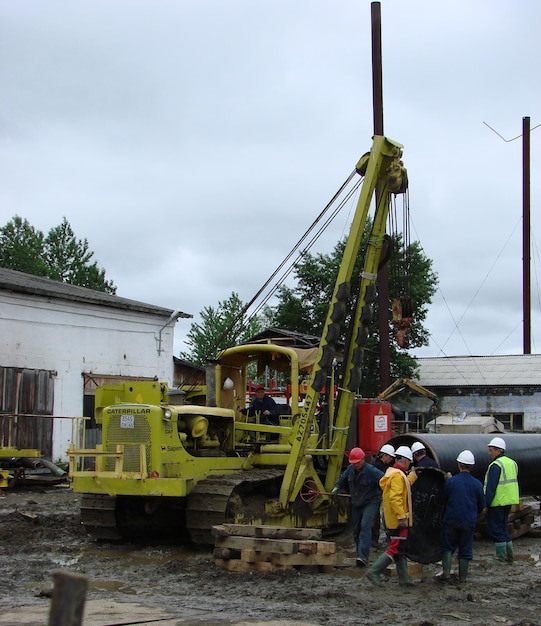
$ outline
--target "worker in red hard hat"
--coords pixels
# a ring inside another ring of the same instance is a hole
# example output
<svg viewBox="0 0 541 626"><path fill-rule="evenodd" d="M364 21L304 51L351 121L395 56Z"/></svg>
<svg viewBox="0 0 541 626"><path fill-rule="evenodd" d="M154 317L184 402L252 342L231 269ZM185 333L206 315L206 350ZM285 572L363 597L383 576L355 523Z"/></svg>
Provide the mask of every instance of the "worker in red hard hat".
<svg viewBox="0 0 541 626"><path fill-rule="evenodd" d="M278 406L272 397L266 395L266 391L264 385L257 385L254 390L254 397L249 407L241 410L241 413L251 416L260 416L260 424L271 425L278 425L279 419Z"/></svg>
<svg viewBox="0 0 541 626"><path fill-rule="evenodd" d="M417 478L416 473L406 475L413 460L411 449L406 446L399 446L395 452L395 464L386 471L379 483L383 491L383 505L385 522L391 539L390 543L386 550L377 560L367 572L366 576L369 581L376 585L381 585L380 574L394 561L396 565L396 569L400 585L413 585L412 581L408 574L407 558L404 553L404 548L408 535L408 529L412 524L412 509L411 486Z"/></svg>
<svg viewBox="0 0 541 626"><path fill-rule="evenodd" d="M354 447L349 454L349 467L343 472L332 491L334 495L341 489L347 490L351 497L353 529L353 538L356 549L356 567L365 567L368 563L370 550L373 520L379 511L381 500L381 490L379 486L379 480L384 475L382 471L365 462L365 453L360 447Z"/></svg>

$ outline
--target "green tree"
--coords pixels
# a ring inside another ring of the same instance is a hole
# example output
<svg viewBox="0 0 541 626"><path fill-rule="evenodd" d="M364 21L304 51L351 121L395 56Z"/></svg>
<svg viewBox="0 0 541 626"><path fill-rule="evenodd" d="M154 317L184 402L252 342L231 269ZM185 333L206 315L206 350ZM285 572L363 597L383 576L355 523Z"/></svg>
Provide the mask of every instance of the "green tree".
<svg viewBox="0 0 541 626"><path fill-rule="evenodd" d="M105 270L98 268L97 262L90 262L94 254L90 249L87 239L77 239L67 219L64 217L60 225L50 229L45 241L45 256L49 270L48 277L66 283L85 287L99 291L103 291L112 294L116 294L116 288L112 281L105 280Z"/></svg>
<svg viewBox="0 0 541 626"><path fill-rule="evenodd" d="M48 267L43 255L44 249L44 236L42 232L31 226L27 219L23 219L16 215L5 226L0 229L0 266L6 268L38 276L48 276Z"/></svg>
<svg viewBox="0 0 541 626"><path fill-rule="evenodd" d="M65 216L60 225L50 229L47 236L29 224L28 220L15 215L0 231L0 267L19 271L112 294L117 293L113 282L105 279L105 270L99 268L96 262L91 261L94 254L89 248L88 240L78 240Z"/></svg>
<svg viewBox="0 0 541 626"><path fill-rule="evenodd" d="M214 358L219 351L245 341L261 330L260 321L256 318L249 318L244 311L244 305L237 293L233 292L227 300L219 302L216 308L207 306L200 313L201 323L193 322L188 333L186 343L190 349L179 356L195 363L203 363L210 358Z"/></svg>
<svg viewBox="0 0 541 626"><path fill-rule="evenodd" d="M296 268L297 287L293 288L282 287L278 294L278 304L274 309L272 324L279 328L321 336L346 242L345 238L337 244L331 254L305 255ZM425 256L417 241L404 248L399 236L392 247L393 252L388 263L389 273L389 299L406 295L411 299L414 315L413 321L407 332L410 349L428 344L428 333L423 324L428 311L428 306L436 290L438 279L432 268L432 261ZM378 308L376 302L370 335L364 352L362 384L359 392L365 397L375 397L379 391L379 355ZM398 346L395 340L396 330L391 322L389 326L391 362L391 378L412 377L416 374L416 360L406 351ZM370 224L367 224L352 279L352 291L358 291L360 271L363 263ZM350 316L344 324L344 330L349 326ZM389 320L392 316L389 303ZM343 331L342 340L346 339Z"/></svg>

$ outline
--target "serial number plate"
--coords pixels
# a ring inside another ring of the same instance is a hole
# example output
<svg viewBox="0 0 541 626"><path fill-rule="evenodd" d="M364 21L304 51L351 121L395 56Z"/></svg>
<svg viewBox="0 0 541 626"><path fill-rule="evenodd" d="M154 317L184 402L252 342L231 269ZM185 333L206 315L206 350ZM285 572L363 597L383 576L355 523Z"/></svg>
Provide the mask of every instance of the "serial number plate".
<svg viewBox="0 0 541 626"><path fill-rule="evenodd" d="M134 415L121 415L120 424L120 428L131 429L135 428L135 419Z"/></svg>

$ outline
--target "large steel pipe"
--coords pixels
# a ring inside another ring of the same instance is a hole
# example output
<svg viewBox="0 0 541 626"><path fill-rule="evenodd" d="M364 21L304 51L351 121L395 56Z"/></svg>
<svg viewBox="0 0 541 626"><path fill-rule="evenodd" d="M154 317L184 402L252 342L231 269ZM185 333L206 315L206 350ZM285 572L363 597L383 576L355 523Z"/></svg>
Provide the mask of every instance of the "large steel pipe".
<svg viewBox="0 0 541 626"><path fill-rule="evenodd" d="M416 433L395 436L387 442L396 447L403 445L410 447L417 441L425 444L427 455L437 461L441 469L454 474L458 472L456 458L462 450L467 449L474 454L476 461L472 474L483 482L486 471L491 459L488 454L488 444L494 436L502 437L506 443L506 454L517 462L519 470L519 485L521 495L541 496L541 434L514 434L510 433L480 434L427 434Z"/></svg>

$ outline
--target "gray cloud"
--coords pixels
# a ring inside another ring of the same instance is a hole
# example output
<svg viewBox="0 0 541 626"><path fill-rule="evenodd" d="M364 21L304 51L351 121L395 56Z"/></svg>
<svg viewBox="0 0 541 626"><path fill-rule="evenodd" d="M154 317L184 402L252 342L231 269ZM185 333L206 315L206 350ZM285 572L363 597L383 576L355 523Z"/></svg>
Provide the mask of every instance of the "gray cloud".
<svg viewBox="0 0 541 626"><path fill-rule="evenodd" d="M45 232L66 216L79 237L87 237L99 263L118 287L119 295L197 314L205 306L214 306L235 291L247 302L267 279L370 146L372 130L370 3L285 2L153 1L70 2L63 0L18 3L0 0L2 101L0 107L0 216L3 224L17 213ZM533 0L524 0L519 11L513 3L484 0L446 4L418 0L382 2L385 133L405 146L404 159L410 175L411 212L416 232L441 281L427 321L434 341L418 354L436 355L454 327L450 312L457 321L489 274L477 296L444 350L448 354L521 352L521 140L506 144L481 123L486 121L508 138L520 134L523 115L531 115L532 127L540 122L540 88L538 76L540 5ZM532 230L539 232L539 130L532 133ZM318 245L317 251L329 252L347 226L345 216ZM539 300L536 274L532 271L534 338L539 327ZM185 320L176 326L179 342L190 326Z"/></svg>

